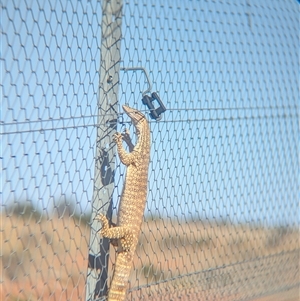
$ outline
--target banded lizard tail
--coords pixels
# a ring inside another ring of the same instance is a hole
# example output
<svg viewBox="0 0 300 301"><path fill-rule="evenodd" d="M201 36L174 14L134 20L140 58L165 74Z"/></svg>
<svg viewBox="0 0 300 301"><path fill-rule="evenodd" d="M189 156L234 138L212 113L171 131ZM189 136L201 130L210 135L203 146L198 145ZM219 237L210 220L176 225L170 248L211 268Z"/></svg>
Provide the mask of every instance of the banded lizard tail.
<svg viewBox="0 0 300 301"><path fill-rule="evenodd" d="M118 252L114 270L113 278L110 287L108 295L108 301L122 301L125 299L128 280L130 275L131 267L141 228L147 194L148 171L150 156L150 130L148 122L145 116L139 111L124 105L123 109L130 118L136 128L137 138L138 138L135 147L132 143L128 134L115 133L114 140L117 145L117 149L119 157L122 163L127 166L127 170L119 207L117 224L116 227L109 227L109 223L105 215L101 214L98 217L102 224L101 235L112 240L118 239ZM129 147L129 153L127 153L123 147L122 140L126 142Z"/></svg>

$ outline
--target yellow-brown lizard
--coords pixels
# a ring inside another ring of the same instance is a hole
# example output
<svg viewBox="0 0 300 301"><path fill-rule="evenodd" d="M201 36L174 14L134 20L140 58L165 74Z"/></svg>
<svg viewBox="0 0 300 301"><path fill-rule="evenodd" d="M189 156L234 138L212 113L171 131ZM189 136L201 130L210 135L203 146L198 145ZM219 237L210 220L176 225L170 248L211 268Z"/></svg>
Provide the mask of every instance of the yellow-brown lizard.
<svg viewBox="0 0 300 301"><path fill-rule="evenodd" d="M118 239L118 252L113 276L108 295L108 301L122 301L125 299L128 281L130 274L132 263L140 232L143 217L147 194L148 171L150 156L150 130L148 122L144 115L139 111L124 105L123 109L135 126L138 139L135 147L131 141L128 133L124 134L116 133L114 137L117 147L119 157L122 163L127 166L127 171L124 185L119 207L117 224L116 227L109 227L109 223L105 215L101 214L98 217L102 224L101 235L112 240ZM129 153L126 152L122 144L123 139L129 147Z"/></svg>

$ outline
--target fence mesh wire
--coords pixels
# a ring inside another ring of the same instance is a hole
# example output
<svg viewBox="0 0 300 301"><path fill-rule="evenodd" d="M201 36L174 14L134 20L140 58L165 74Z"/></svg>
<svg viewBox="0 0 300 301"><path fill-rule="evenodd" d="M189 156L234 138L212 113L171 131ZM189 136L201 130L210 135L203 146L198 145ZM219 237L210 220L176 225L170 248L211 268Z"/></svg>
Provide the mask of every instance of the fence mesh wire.
<svg viewBox="0 0 300 301"><path fill-rule="evenodd" d="M150 120L152 141L148 196L142 230L129 281L127 300L252 300L264 295L279 293L290 294L297 300L299 283L299 79L299 4L294 0L266 1L246 1L124 1L122 15L121 67L141 66L148 72L153 91L157 91L167 108L160 122ZM2 8L1 94L2 98L1 127L2 152L1 237L1 300L86 300L89 248L97 126L102 9L99 1L34 1L3 1ZM148 87L143 71L125 72L120 70L119 105L126 103L148 113L141 101L142 94ZM113 216L117 211L125 170L118 160L115 179ZM110 265L114 264L114 254L111 250ZM118 131L123 130L122 124L118 123Z"/></svg>

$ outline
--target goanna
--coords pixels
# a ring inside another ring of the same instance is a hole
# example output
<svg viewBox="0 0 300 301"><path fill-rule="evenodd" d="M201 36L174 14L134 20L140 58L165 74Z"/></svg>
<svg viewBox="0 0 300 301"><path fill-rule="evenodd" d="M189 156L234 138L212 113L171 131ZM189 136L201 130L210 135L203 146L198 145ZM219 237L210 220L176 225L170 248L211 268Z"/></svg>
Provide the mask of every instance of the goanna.
<svg viewBox="0 0 300 301"><path fill-rule="evenodd" d="M150 156L150 130L148 122L144 115L139 111L124 105L123 109L130 118L136 128L137 138L137 142L135 146L131 142L128 132L124 134L116 133L114 137L117 147L119 157L122 163L127 166L127 171L124 185L119 207L117 223L116 227L109 227L109 223L105 215L101 214L97 217L102 223L101 236L114 240L117 239L118 243L118 252L114 270L113 278L110 287L108 295L108 301L122 301L125 299L128 281L130 274L132 263L140 232L143 217L147 194L148 171ZM124 150L122 142L124 140L129 148L129 153Z"/></svg>

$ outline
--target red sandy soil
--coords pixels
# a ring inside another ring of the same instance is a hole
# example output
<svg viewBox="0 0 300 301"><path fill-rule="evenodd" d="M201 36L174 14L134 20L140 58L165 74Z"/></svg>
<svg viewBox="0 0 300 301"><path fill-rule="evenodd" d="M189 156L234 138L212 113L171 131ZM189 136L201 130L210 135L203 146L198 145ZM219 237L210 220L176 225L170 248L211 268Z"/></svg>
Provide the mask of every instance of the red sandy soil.
<svg viewBox="0 0 300 301"><path fill-rule="evenodd" d="M69 300L85 300L85 284L87 271L87 260L90 229L88 225L72 218L57 218L37 220L13 215L9 217L3 215L0 235L2 244L0 296L2 301ZM197 222L191 223L185 223L157 220L144 223L130 279L130 288L162 281L179 276L213 268L253 259L292 252L299 254L299 236L298 231L275 229L248 228L244 226L237 226L221 225ZM148 288L129 293L127 300L199 300L240 300L251 295L251 290L256 290L255 286L233 292L232 288L239 278L238 272L236 278L230 286L225 283L227 278L221 279L222 285L215 287L213 281L211 286L202 287L196 283L187 283L182 290L184 279L173 284L166 282L160 287L161 293L155 289ZM281 274L282 285L286 287L298 285L292 289L258 298L250 298L246 300L267 301L299 301L299 262L294 261L290 267L295 267L291 278ZM269 292L275 291L276 287L270 287ZM277 261L278 267L286 263ZM176 288L181 288L181 294L176 292ZM269 277L276 279L275 275L267 275ZM257 277L263 277L261 273Z"/></svg>

